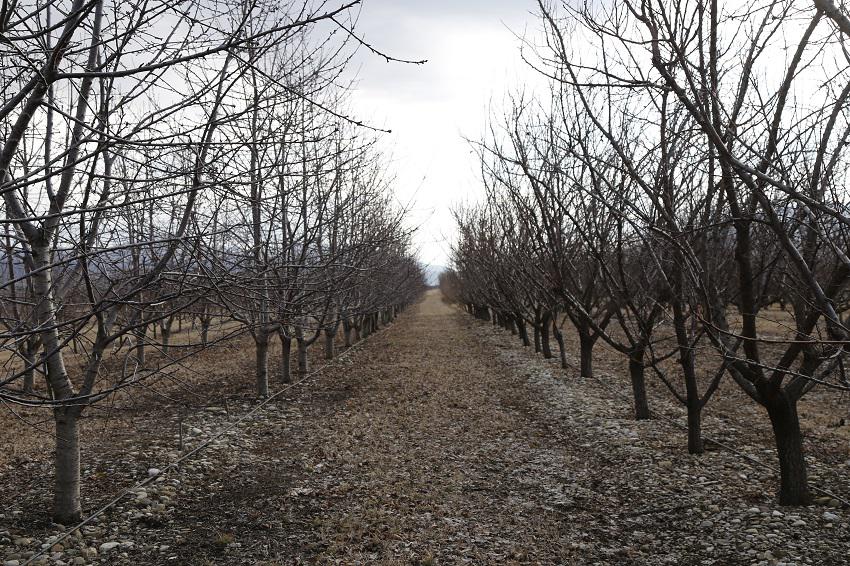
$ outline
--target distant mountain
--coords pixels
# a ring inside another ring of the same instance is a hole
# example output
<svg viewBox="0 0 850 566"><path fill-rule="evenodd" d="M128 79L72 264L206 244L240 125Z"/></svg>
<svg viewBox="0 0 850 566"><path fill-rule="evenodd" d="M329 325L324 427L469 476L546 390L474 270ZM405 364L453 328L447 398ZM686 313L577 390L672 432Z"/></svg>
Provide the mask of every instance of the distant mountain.
<svg viewBox="0 0 850 566"><path fill-rule="evenodd" d="M429 286L434 287L438 286L439 282L439 276L442 272L446 270L446 267L442 265L429 265L425 267L425 274L426 284Z"/></svg>

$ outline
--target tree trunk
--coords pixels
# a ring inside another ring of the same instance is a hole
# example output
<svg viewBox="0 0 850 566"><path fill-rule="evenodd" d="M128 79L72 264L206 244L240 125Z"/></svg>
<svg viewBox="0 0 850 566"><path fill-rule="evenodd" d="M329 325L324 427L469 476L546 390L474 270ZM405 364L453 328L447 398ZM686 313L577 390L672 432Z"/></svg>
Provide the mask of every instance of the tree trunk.
<svg viewBox="0 0 850 566"><path fill-rule="evenodd" d="M633 393L635 416L635 420L645 420L650 418L650 413L646 391L645 378L645 369L643 361L644 360L645 350L641 348L631 352L629 358L629 369L631 382Z"/></svg>
<svg viewBox="0 0 850 566"><path fill-rule="evenodd" d="M790 398L783 390L766 405L773 429L780 466L780 480L779 501L780 505L808 505L811 501L811 495L808 487L807 474L807 468L804 455L796 401Z"/></svg>
<svg viewBox="0 0 850 566"><path fill-rule="evenodd" d="M291 383L291 348L292 338L281 333L280 335L281 345L281 356L280 377L280 381L285 384Z"/></svg>
<svg viewBox="0 0 850 566"><path fill-rule="evenodd" d="M45 246L33 245L31 254L35 268L32 273L33 292L37 322L43 329L40 333L47 383L51 394L55 400L71 400L75 394L66 370L57 324L53 291L52 270L48 265L49 252ZM82 399L75 405L60 406L54 409L55 431L55 485L53 515L55 521L61 524L71 524L79 520L81 515L80 496L80 461L78 417L86 400Z"/></svg>
<svg viewBox="0 0 850 566"><path fill-rule="evenodd" d="M526 324L524 319L520 317L516 317L517 324L517 328L519 333L520 338L524 347L529 347L530 343Z"/></svg>
<svg viewBox="0 0 850 566"><path fill-rule="evenodd" d="M328 360L332 360L335 355L334 342L336 333L336 329L324 329L324 359Z"/></svg>
<svg viewBox="0 0 850 566"><path fill-rule="evenodd" d="M545 359L551 359L553 356L551 349L550 334L550 328L551 314L547 312L542 316L541 329L541 347L543 355Z"/></svg>
<svg viewBox="0 0 850 566"><path fill-rule="evenodd" d="M692 401L689 399L687 407L688 452L691 454L701 454L705 451L701 434L701 407L698 398Z"/></svg>
<svg viewBox="0 0 850 566"><path fill-rule="evenodd" d="M348 318L344 318L342 324L343 328L343 332L344 346L346 349L352 347L352 340L351 333L352 327Z"/></svg>
<svg viewBox="0 0 850 566"><path fill-rule="evenodd" d="M210 321L206 320L201 320L201 343L204 348L208 346L208 334L210 325Z"/></svg>
<svg viewBox="0 0 850 566"><path fill-rule="evenodd" d="M25 394L29 394L33 393L34 387L34 379L36 359L35 353L29 346L25 346L23 351L21 353L24 363L27 368L24 373L23 390Z"/></svg>
<svg viewBox="0 0 850 566"><path fill-rule="evenodd" d="M307 351L308 347L305 340L300 338L296 339L297 345L297 367L299 375L303 377L307 374L308 364Z"/></svg>
<svg viewBox="0 0 850 566"><path fill-rule="evenodd" d="M163 352L167 352L169 348L170 343L170 339L171 333L170 324L167 326L161 326L161 336L162 348Z"/></svg>
<svg viewBox="0 0 850 566"><path fill-rule="evenodd" d="M568 365L565 345L563 333L553 319L552 331L559 348L560 363L562 369L567 369Z"/></svg>
<svg viewBox="0 0 850 566"><path fill-rule="evenodd" d="M140 367L144 366L146 351L145 345L147 329L147 325L141 325L135 332L136 339L135 350L135 354Z"/></svg>
<svg viewBox="0 0 850 566"><path fill-rule="evenodd" d="M269 338L268 333L264 330L259 330L255 338L256 352L256 388L257 396L261 398L268 397L269 393L268 366L268 354Z"/></svg>
<svg viewBox="0 0 850 566"><path fill-rule="evenodd" d="M593 348L596 340L585 330L579 330L580 348L580 371L581 377L589 378L593 376Z"/></svg>
<svg viewBox="0 0 850 566"><path fill-rule="evenodd" d="M80 499L80 449L78 420L79 408L61 407L54 410L56 447L55 460L55 484L53 514L54 522L64 525L70 525L80 521L82 513Z"/></svg>

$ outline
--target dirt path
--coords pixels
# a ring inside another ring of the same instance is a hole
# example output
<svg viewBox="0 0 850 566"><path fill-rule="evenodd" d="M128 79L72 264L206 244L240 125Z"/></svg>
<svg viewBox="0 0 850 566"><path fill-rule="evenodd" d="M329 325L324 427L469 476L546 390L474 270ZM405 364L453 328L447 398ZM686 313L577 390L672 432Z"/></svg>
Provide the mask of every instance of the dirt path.
<svg viewBox="0 0 850 566"><path fill-rule="evenodd" d="M681 436L660 421L633 422L627 405L592 382L564 376L556 366L519 347L512 337L443 304L437 294L431 292L390 327L313 380L292 390L216 443L210 451L135 499L144 512L133 511L133 504L119 507L84 544L95 547L107 540L122 544L111 553L93 560L113 564L683 564L842 564L850 534L847 511L817 507L779 510L772 501L773 478L729 453L712 451L697 459L686 455ZM196 414L188 447L229 423L224 414Z"/></svg>
<svg viewBox="0 0 850 566"><path fill-rule="evenodd" d="M251 563L262 555L272 563L317 562L408 564L433 563L569 562L571 525L558 510L543 502L562 481L541 485L558 473L548 465L551 459L568 458L545 424L530 419L519 377L499 360L491 345L481 341L472 330L472 320L443 303L437 294L432 293L348 360L344 370L325 375L286 403L292 419L259 418L255 428L275 431L228 457L235 470L220 480L226 490L214 490L181 507L174 524L191 523L199 512L203 518L177 547L199 552L214 563ZM234 537L229 549L220 539L222 532Z"/></svg>

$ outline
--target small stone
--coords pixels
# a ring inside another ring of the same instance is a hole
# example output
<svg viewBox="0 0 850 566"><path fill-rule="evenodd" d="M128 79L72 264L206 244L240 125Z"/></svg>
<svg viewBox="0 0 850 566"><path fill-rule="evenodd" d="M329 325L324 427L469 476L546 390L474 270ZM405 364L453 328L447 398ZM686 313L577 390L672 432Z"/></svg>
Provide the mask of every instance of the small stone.
<svg viewBox="0 0 850 566"><path fill-rule="evenodd" d="M836 522L840 519L839 518L836 514L829 512L824 512L823 515L823 519L827 521L828 522Z"/></svg>
<svg viewBox="0 0 850 566"><path fill-rule="evenodd" d="M116 542L107 542L99 545L99 553L104 554L108 553L120 546L120 543Z"/></svg>
<svg viewBox="0 0 850 566"><path fill-rule="evenodd" d="M13 544L16 546L28 546L32 544L32 539L23 537L18 538L14 539Z"/></svg>
<svg viewBox="0 0 850 566"><path fill-rule="evenodd" d="M77 556L72 560L72 564L79 566L85 565L86 564L86 560L82 557L81 556Z"/></svg>
<svg viewBox="0 0 850 566"><path fill-rule="evenodd" d="M159 475L160 475L161 471L160 469L156 468L149 468L147 472L149 477L155 477Z"/></svg>
<svg viewBox="0 0 850 566"><path fill-rule="evenodd" d="M20 561L16 559L12 560L10 560L4 561L3 566L18 566L20 565Z"/></svg>

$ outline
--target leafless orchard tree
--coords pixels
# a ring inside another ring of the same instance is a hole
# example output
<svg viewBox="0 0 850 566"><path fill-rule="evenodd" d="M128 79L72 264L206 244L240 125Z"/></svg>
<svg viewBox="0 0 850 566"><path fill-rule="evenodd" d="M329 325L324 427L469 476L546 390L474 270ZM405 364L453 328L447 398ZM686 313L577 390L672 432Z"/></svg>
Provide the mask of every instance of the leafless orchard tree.
<svg viewBox="0 0 850 566"><path fill-rule="evenodd" d="M335 29L350 42L358 43L351 27L359 0L334 4L297 0L283 3L242 0L188 3L31 0L5 3L0 10L3 73L0 164L2 238L0 280L0 395L4 402L52 410L56 431L54 520L67 525L81 516L79 420L85 410L124 386L158 375L145 360L145 347L174 348L173 324L182 325L185 315L198 314L204 326L203 344L179 344L193 351L206 345L211 318L231 315L238 296L250 298L245 323L258 342L258 392L268 392L260 362L263 341L285 322L305 329L307 319L323 327L336 306L343 275L324 285L328 267L345 264L348 277L364 277L355 261L349 266L329 241L344 218L347 226L363 222L332 208L357 191L330 181L329 163L344 168L329 141L329 124L342 118L320 95L322 79L307 86L291 80L322 68L317 57L328 56L328 74L339 73L348 58L333 57ZM410 268L405 279L385 288L381 307L409 302L421 289L422 272L412 261L401 211L393 212L385 198L357 213L384 215L383 231L347 245L346 254L379 240L394 253L363 253L374 265L368 276L394 278L400 261ZM274 304L284 287L301 293L297 302ZM321 131L302 119L307 107L326 124ZM295 282L275 278L288 269L309 274ZM111 356L133 339L121 365ZM301 221L283 216L299 205ZM292 178L290 166L298 162L303 169ZM367 190L357 193L362 200L375 195ZM291 138L287 129L302 129Z"/></svg>
<svg viewBox="0 0 850 566"><path fill-rule="evenodd" d="M488 193L486 212L459 216L462 231L454 256L459 299L493 311L509 302L487 291L504 272L491 264L505 262L495 244L516 236L533 241L525 258L538 274L529 278L541 302L555 296L582 336L581 323L630 358L637 414L646 414L641 394L642 368L650 367L687 409L690 452L701 452L700 413L727 374L756 402L765 408L773 428L781 472L780 504L806 504L810 499L797 406L799 398L816 386L848 390L844 370L848 331L843 318L850 272L846 181L850 64L842 47L850 28L845 10L825 1L723 2L716 0L629 0L613 3L538 1L544 31L544 43L530 46L529 63L546 76L552 90L544 100L514 99L501 128L480 145ZM502 213L507 206L519 224L500 226L489 234L479 229L478 220ZM591 282L599 303L584 303L582 277ZM680 385L667 373L674 357L679 367ZM617 333L604 326L610 320L618 321Z"/></svg>

